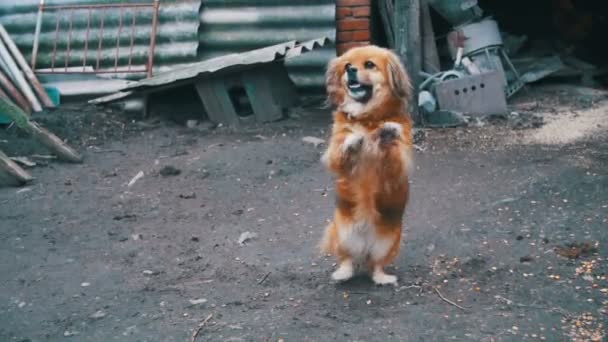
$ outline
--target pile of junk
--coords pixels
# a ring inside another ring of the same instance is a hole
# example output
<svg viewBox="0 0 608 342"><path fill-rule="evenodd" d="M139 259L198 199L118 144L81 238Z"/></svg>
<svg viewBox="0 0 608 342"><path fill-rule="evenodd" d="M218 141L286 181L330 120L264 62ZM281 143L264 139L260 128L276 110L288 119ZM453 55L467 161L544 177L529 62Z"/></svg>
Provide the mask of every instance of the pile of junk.
<svg viewBox="0 0 608 342"><path fill-rule="evenodd" d="M533 1L515 0L507 1L486 0L421 0L421 34L422 70L420 74L418 103L425 125L446 126L461 124L467 118L508 113L507 102L531 84L538 82L563 82L580 84L587 87L605 87L608 79L608 54L603 47L603 34L608 31L608 2L601 0L537 0ZM390 9L390 0L380 2L380 14ZM387 34L387 43L392 38Z"/></svg>

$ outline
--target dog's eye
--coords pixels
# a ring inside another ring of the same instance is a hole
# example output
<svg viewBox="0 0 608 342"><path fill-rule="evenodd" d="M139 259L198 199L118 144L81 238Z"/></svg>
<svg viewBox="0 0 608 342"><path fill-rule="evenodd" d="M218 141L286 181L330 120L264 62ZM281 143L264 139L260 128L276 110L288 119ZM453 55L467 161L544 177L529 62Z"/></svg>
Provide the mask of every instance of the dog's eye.
<svg viewBox="0 0 608 342"><path fill-rule="evenodd" d="M374 63L370 61L366 61L364 65L365 68L367 69L371 69L375 68L375 64Z"/></svg>
<svg viewBox="0 0 608 342"><path fill-rule="evenodd" d="M352 66L351 63L347 63L345 66L345 70L349 70L351 67Z"/></svg>

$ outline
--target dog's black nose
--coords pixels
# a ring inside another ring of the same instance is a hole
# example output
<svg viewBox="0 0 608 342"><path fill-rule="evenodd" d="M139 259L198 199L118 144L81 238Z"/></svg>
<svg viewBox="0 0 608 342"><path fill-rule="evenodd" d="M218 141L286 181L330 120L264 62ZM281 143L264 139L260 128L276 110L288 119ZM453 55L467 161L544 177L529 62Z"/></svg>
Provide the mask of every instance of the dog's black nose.
<svg viewBox="0 0 608 342"><path fill-rule="evenodd" d="M347 70L347 74L349 82L353 83L358 81L357 72L357 68L352 66L348 66L346 72Z"/></svg>

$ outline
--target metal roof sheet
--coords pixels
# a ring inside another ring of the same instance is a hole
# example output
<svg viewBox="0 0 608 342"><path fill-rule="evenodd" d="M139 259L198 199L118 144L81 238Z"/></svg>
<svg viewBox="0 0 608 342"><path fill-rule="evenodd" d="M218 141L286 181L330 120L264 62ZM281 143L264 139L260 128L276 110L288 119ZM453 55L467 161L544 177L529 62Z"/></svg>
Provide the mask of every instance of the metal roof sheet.
<svg viewBox="0 0 608 342"><path fill-rule="evenodd" d="M328 37L323 37L305 42L291 41L242 53L236 53L214 58L200 62L152 77L127 86L121 91L129 91L140 90L169 84L190 79L204 75L233 71L238 68L249 67L257 64L271 62L281 60L287 58L293 58L322 47L331 42Z"/></svg>

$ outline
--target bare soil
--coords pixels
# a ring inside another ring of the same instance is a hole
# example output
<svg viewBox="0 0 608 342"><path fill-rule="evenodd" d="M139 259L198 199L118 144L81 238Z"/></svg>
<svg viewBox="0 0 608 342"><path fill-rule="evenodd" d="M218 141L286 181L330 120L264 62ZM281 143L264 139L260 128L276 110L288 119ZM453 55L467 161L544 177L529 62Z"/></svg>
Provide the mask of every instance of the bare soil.
<svg viewBox="0 0 608 342"><path fill-rule="evenodd" d="M86 161L78 165L38 159L39 165L30 170L37 180L26 188L0 188L0 341L187 341L205 318L196 341L587 341L604 337L608 312L608 149L608 139L601 129L561 144L519 143L543 127L520 129L509 118L490 124L418 132L417 170L412 179L412 198L406 214L403 252L391 271L400 277L399 287L377 287L364 275L341 285L330 282L333 260L318 254L315 247L333 210L332 178L318 162L323 147L301 141L306 135L327 139L330 113L313 100L292 111L290 119L235 131L220 127L188 127L170 120L177 110L166 110L164 118L143 121L124 113L80 104L66 105L37 119L80 150ZM546 112L558 100L576 109L583 95L564 96L550 91L523 96L512 106L520 115ZM0 132L0 148L12 156L48 153L12 128ZM603 94L588 94L587 108L606 111ZM255 233L253 238L239 245L238 241L243 232ZM141 171L144 175L131 186L127 184Z"/></svg>

